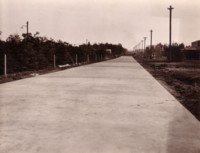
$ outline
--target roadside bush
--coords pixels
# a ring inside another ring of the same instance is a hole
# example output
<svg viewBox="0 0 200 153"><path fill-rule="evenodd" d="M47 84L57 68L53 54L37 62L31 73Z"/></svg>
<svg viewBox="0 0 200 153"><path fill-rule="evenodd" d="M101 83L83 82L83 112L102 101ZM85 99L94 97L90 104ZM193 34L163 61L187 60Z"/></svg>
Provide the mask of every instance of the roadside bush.
<svg viewBox="0 0 200 153"><path fill-rule="evenodd" d="M95 44L91 45L90 43L78 46L74 46L66 42L60 40L56 41L52 39L48 39L45 37L40 37L36 35L32 36L31 33L28 38L25 35L22 40L18 34L13 34L8 37L5 41L0 40L0 75L4 74L4 54L8 55L7 56L7 73L13 73L27 71L31 71L45 69L49 67L53 67L54 63L54 54L56 57L56 64L59 65L71 64L75 64L76 56L79 63L87 61L89 55L90 62L94 62L105 59L107 55L106 48L112 50L110 57L116 57L124 54L125 50L121 44L108 44L110 43L102 44Z"/></svg>
<svg viewBox="0 0 200 153"><path fill-rule="evenodd" d="M182 61L184 57L183 53L181 49L185 48L184 47L184 44L178 44L180 45L176 44L173 44L171 47L171 53L170 50L169 46L165 46L164 50L164 54L167 58L169 61L173 61L175 62Z"/></svg>

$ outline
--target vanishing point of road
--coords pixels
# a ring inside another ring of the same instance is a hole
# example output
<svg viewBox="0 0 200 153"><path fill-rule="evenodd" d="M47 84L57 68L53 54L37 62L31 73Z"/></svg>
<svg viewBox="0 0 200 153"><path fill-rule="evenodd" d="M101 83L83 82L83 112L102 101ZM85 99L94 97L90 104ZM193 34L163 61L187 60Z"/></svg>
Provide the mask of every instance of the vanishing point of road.
<svg viewBox="0 0 200 153"><path fill-rule="evenodd" d="M70 69L7 83L0 85L0 153L200 153L200 124L189 111L184 108L174 97L131 57L121 57L116 59L74 68Z"/></svg>

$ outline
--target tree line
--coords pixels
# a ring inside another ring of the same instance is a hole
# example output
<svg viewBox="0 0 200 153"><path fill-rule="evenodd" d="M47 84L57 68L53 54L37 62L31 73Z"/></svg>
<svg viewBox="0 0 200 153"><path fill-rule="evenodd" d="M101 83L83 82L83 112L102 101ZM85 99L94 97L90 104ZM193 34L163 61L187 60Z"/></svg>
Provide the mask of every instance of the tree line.
<svg viewBox="0 0 200 153"><path fill-rule="evenodd" d="M39 70L48 68L54 66L54 57L56 57L56 65L75 64L78 60L78 63L90 62L95 62L100 61L108 57L112 58L117 57L125 53L126 49L120 44L101 43L97 44L91 44L89 43L76 46L60 40L56 41L51 38L44 37L38 36L39 32L33 35L29 33L29 35L24 34L22 39L18 34L11 35L4 41L0 39L0 75L4 74L4 56L6 53L7 59L7 69L8 73L13 73L27 71ZM112 52L108 53L108 51L109 50Z"/></svg>
<svg viewBox="0 0 200 153"><path fill-rule="evenodd" d="M141 56L147 59L159 59L163 58L169 61L183 61L181 60L185 59L185 55L183 51L183 50L185 47L186 46L182 43L178 44L179 43L173 43L171 47L171 48L166 44L159 43L155 45L154 45L151 47L149 46L145 48L145 51L138 50L137 52L137 50L135 51L139 54L141 54Z"/></svg>

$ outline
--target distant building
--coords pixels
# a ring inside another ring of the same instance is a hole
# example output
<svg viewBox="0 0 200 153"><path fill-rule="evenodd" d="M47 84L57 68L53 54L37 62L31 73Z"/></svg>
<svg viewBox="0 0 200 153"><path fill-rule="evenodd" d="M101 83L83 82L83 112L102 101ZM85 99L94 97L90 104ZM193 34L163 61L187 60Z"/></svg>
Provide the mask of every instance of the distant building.
<svg viewBox="0 0 200 153"><path fill-rule="evenodd" d="M186 60L200 60L200 40L199 40L192 42L190 47L187 47L183 49L183 52L185 56Z"/></svg>
<svg viewBox="0 0 200 153"><path fill-rule="evenodd" d="M199 40L192 42L191 45L193 48L200 49L200 40Z"/></svg>

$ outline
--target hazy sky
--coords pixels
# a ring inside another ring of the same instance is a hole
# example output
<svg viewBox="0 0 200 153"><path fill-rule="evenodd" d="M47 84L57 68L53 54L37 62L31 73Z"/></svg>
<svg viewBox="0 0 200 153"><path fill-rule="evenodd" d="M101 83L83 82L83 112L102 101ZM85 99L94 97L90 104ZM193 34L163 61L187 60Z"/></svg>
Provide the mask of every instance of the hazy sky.
<svg viewBox="0 0 200 153"><path fill-rule="evenodd" d="M108 42L113 43L120 43L126 48L131 49L142 40L144 36L148 37L146 44L149 45L150 29L153 29L153 45L160 42L164 43L168 43L169 37L169 12L167 9L171 4L174 8L173 13L173 35L172 42L184 42L187 46L192 41L200 39L200 0L0 0L0 29L2 33L1 39L5 39L11 34L17 33L21 35L26 29L21 29L21 26L26 24L28 20L30 24L30 31L33 35L36 31L40 31L40 36L45 36L50 37L56 40L60 39L69 43L78 45L84 43L87 39L92 43Z"/></svg>

